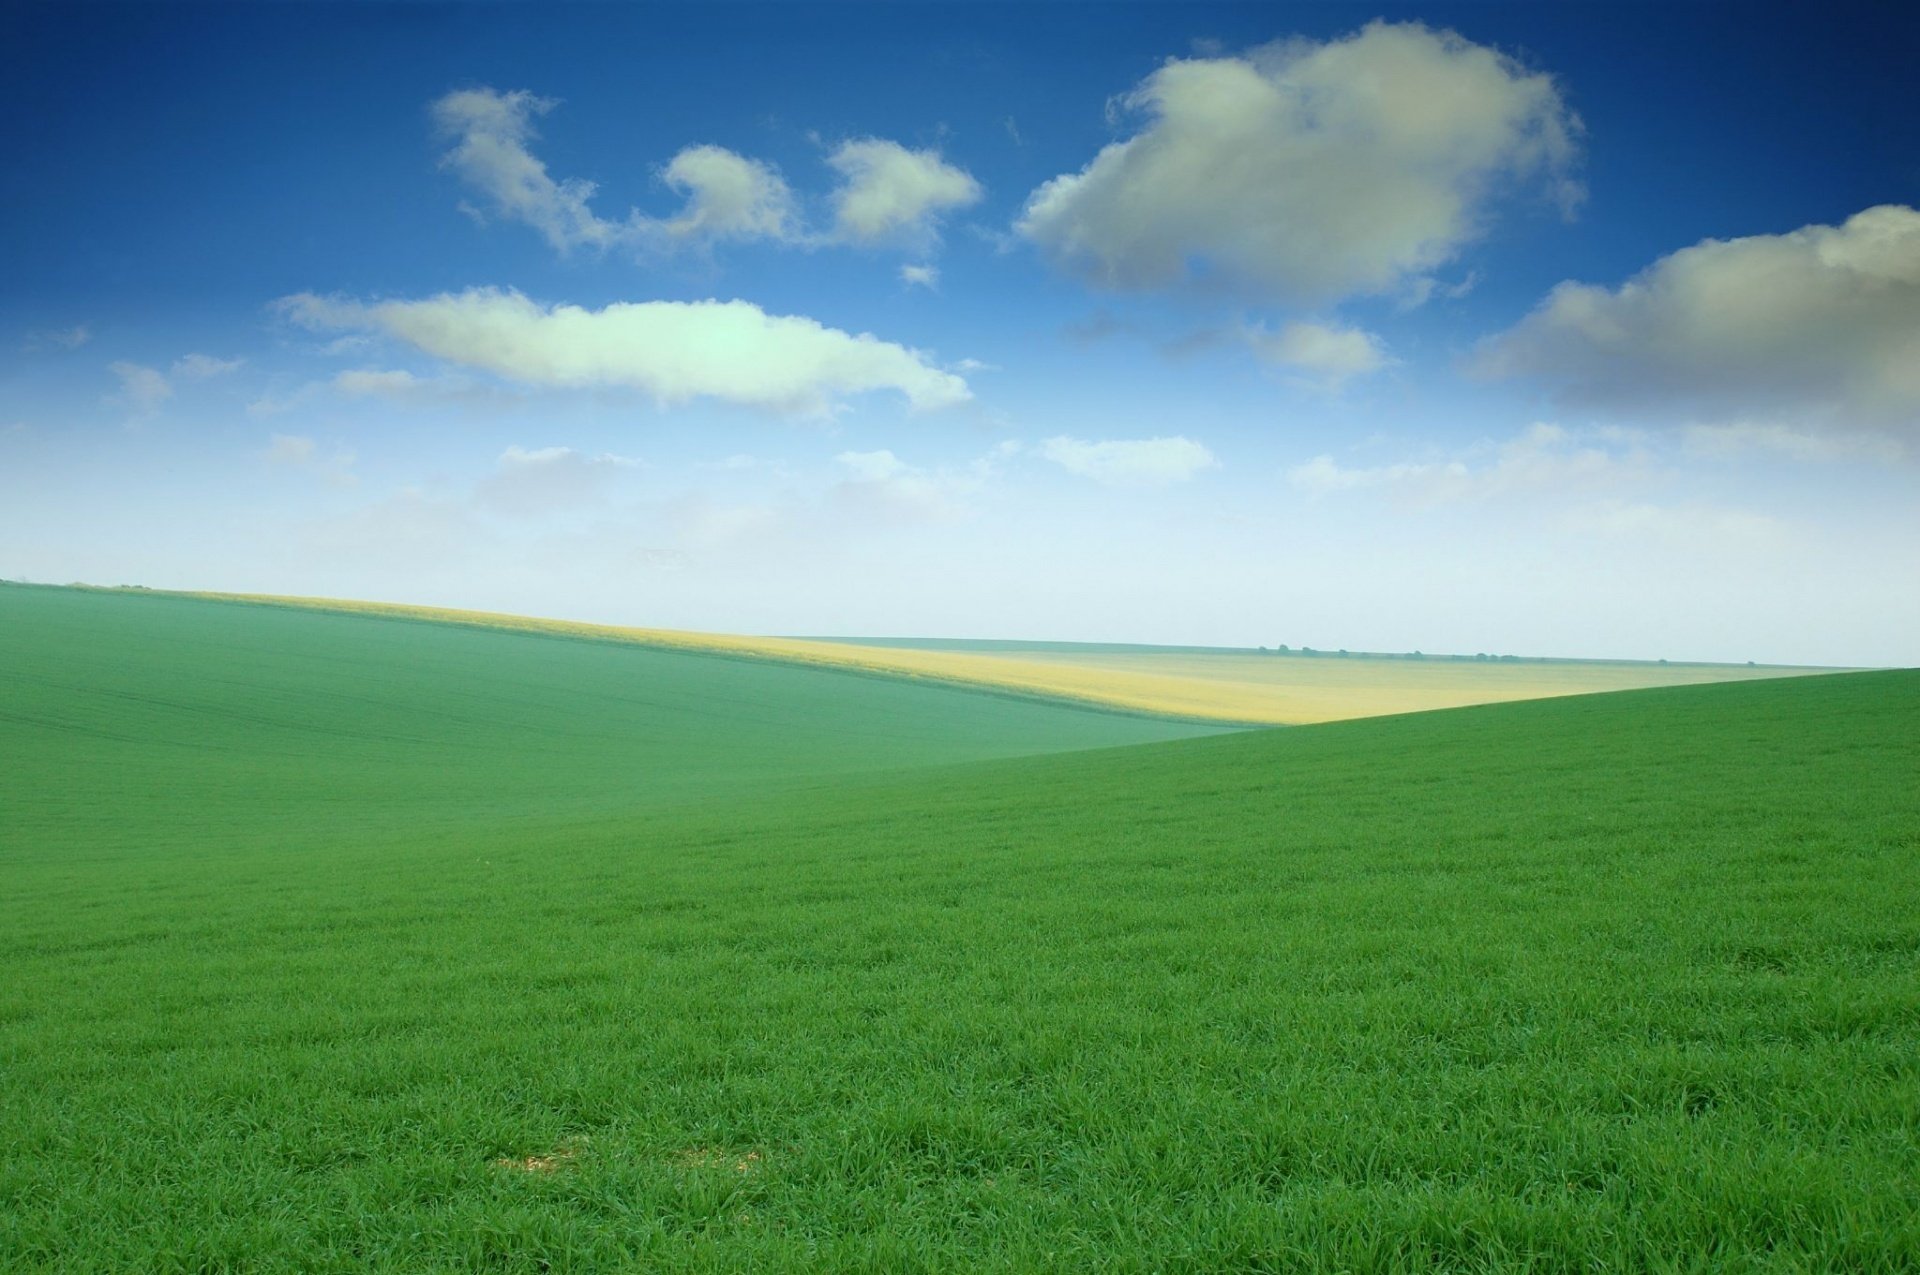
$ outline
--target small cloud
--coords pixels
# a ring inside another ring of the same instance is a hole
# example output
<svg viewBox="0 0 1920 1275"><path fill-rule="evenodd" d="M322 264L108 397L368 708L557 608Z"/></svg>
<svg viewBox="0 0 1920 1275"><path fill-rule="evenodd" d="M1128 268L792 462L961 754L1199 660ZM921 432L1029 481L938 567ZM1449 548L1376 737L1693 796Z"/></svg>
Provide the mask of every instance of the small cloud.
<svg viewBox="0 0 1920 1275"><path fill-rule="evenodd" d="M1376 335L1358 328L1307 322L1289 322L1276 333L1257 328L1248 330L1244 338L1262 360L1300 373L1304 378L1335 391L1349 379L1379 371L1391 363Z"/></svg>
<svg viewBox="0 0 1920 1275"><path fill-rule="evenodd" d="M173 388L166 376L155 368L126 361L117 361L109 365L109 370L120 380L120 389L117 395L111 396L110 401L129 408L139 414L149 414L158 409L159 405L172 396Z"/></svg>
<svg viewBox="0 0 1920 1275"><path fill-rule="evenodd" d="M243 365L244 359L224 360L197 353L185 355L171 366L172 378L156 368L127 361L115 361L108 368L121 381L119 392L107 401L132 409L138 415L149 415L174 394L174 380L201 380L229 373Z"/></svg>
<svg viewBox="0 0 1920 1275"><path fill-rule="evenodd" d="M1141 329L1135 322L1116 315L1108 310L1102 309L1084 319L1067 323L1061 328L1062 335L1076 344L1092 344L1116 337L1140 335Z"/></svg>
<svg viewBox="0 0 1920 1275"><path fill-rule="evenodd" d="M1741 423L1724 425L1693 425L1683 428L1682 437L1686 449L1701 456L1724 457L1755 453L1771 454L1802 461L1825 463L1853 460L1868 460L1891 463L1904 459L1907 450L1900 440L1885 435L1813 432L1774 423Z"/></svg>
<svg viewBox="0 0 1920 1275"><path fill-rule="evenodd" d="M1692 552L1705 542L1736 545L1746 549L1787 549L1795 540L1791 525L1776 517L1743 509L1706 504L1661 505L1640 501L1605 500L1561 510L1559 521L1570 529L1604 538L1651 541L1681 552Z"/></svg>
<svg viewBox="0 0 1920 1275"><path fill-rule="evenodd" d="M356 458L353 452L337 448L331 456L322 458L315 439L302 435L273 434L262 456L269 464L306 471L334 486L353 486L359 480L351 470Z"/></svg>
<svg viewBox="0 0 1920 1275"><path fill-rule="evenodd" d="M556 108L558 102L523 91L501 93L487 87L450 93L431 104L435 124L455 142L440 164L491 198L495 215L534 226L561 253L577 246L607 247L621 236L621 225L601 220L589 207L596 183L575 179L556 181L528 146L538 135L532 121Z"/></svg>
<svg viewBox="0 0 1920 1275"><path fill-rule="evenodd" d="M559 446L535 449L527 449L511 444L498 459L501 468L538 468L564 465L583 464L594 467L635 468L643 463L636 458L605 452L591 458L569 447Z"/></svg>
<svg viewBox="0 0 1920 1275"><path fill-rule="evenodd" d="M225 360L198 353L190 353L175 362L172 367L172 373L178 379L201 380L227 374L237 370L244 365L245 359Z"/></svg>
<svg viewBox="0 0 1920 1275"><path fill-rule="evenodd" d="M677 153L662 174L666 185L687 198L681 214L661 222L637 217L631 224L642 234L672 242L707 244L724 240L754 240L793 241L800 237L792 193L774 167L714 145L689 147Z"/></svg>
<svg viewBox="0 0 1920 1275"><path fill-rule="evenodd" d="M771 166L713 145L690 146L677 153L660 174L665 184L686 200L679 215L662 219L633 211L623 220L603 219L590 206L598 184L583 179L555 179L530 147L538 136L533 121L557 108L559 102L524 91L502 93L485 87L446 94L429 108L438 127L453 142L441 164L490 199L492 215L534 227L562 254L576 248L660 251L689 246L703 248L721 240L797 241L799 234L791 191ZM463 202L462 208L481 221L479 212Z"/></svg>
<svg viewBox="0 0 1920 1275"><path fill-rule="evenodd" d="M311 463L316 453L316 443L311 437L276 434L271 436L270 446L264 454L269 463L291 465L305 465Z"/></svg>
<svg viewBox="0 0 1920 1275"><path fill-rule="evenodd" d="M249 419L260 421L287 413L311 400L323 388L319 383L309 382L289 392L280 395L266 394L247 403L245 411Z"/></svg>
<svg viewBox="0 0 1920 1275"><path fill-rule="evenodd" d="M1650 474L1645 456L1631 440L1617 440L1625 450L1594 446L1562 427L1551 423L1539 423L1499 445L1485 444L1462 455L1368 467L1344 467L1329 455L1319 455L1287 471L1287 482L1298 490L1319 495L1378 490L1419 506L1512 497L1563 497L1582 492L1606 491L1643 482Z"/></svg>
<svg viewBox="0 0 1920 1275"><path fill-rule="evenodd" d="M900 266L899 276L903 284L910 287L917 286L932 290L937 289L940 273L937 267L930 265L913 265L909 264Z"/></svg>
<svg viewBox="0 0 1920 1275"><path fill-rule="evenodd" d="M350 398L378 398L394 404L415 406L454 405L469 409L495 409L520 400L518 392L499 385L473 382L461 376L421 376L405 370L370 368L359 368L340 371L327 383L335 393ZM309 384L298 398L321 387Z"/></svg>
<svg viewBox="0 0 1920 1275"><path fill-rule="evenodd" d="M1204 470L1218 466L1218 461L1206 446L1182 436L1129 440L1086 441L1063 436L1044 440L1039 447L1039 455L1073 473L1113 486L1157 486L1186 481Z"/></svg>
<svg viewBox="0 0 1920 1275"><path fill-rule="evenodd" d="M1007 462L1025 452L1027 446L1019 440L1007 439L998 443L985 454L977 458L968 465L967 472L976 482L983 483L999 474Z"/></svg>
<svg viewBox="0 0 1920 1275"><path fill-rule="evenodd" d="M80 324L69 328L38 331L29 334L24 344L25 349L32 350L50 347L68 350L75 350L87 344L93 337L88 325Z"/></svg>
<svg viewBox="0 0 1920 1275"><path fill-rule="evenodd" d="M415 394L426 384L424 380L405 370L351 369L336 373L331 382L337 391L350 397L405 397Z"/></svg>
<svg viewBox="0 0 1920 1275"><path fill-rule="evenodd" d="M909 467L889 450L879 450L870 452L844 452L835 457L836 462L848 470L857 481L882 481L909 472Z"/></svg>
<svg viewBox="0 0 1920 1275"><path fill-rule="evenodd" d="M935 240L941 215L979 202L984 193L979 183L967 172L946 162L936 150L910 150L891 140L867 138L844 142L829 155L826 162L841 175L842 183L832 196L835 210L835 237L846 242L869 244L896 241L925 245Z"/></svg>
<svg viewBox="0 0 1920 1275"><path fill-rule="evenodd" d="M901 460L892 451L883 449L869 452L843 452L834 459L850 475L832 490L835 501L844 506L897 519L920 520L945 520L960 517L967 512L961 498L973 484L972 479L930 474Z"/></svg>
<svg viewBox="0 0 1920 1275"><path fill-rule="evenodd" d="M1479 283L1478 271L1470 271L1463 279L1453 284L1446 284L1430 276L1422 276L1409 281L1397 301L1396 309L1403 312L1419 308L1436 297L1448 300L1464 299Z"/></svg>
<svg viewBox="0 0 1920 1275"><path fill-rule="evenodd" d="M606 484L618 471L639 468L638 459L607 453L591 455L563 446L528 449L516 445L508 447L499 458L494 473L482 480L475 492L480 502L496 512L517 517L537 517L580 508L603 500Z"/></svg>

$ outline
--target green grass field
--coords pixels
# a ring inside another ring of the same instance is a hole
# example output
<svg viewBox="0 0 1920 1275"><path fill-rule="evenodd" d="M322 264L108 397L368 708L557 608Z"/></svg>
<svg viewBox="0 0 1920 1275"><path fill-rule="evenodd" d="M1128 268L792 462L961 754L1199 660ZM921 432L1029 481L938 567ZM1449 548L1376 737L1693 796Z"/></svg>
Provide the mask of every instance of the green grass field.
<svg viewBox="0 0 1920 1275"><path fill-rule="evenodd" d="M0 1271L1087 1271L1491 1270L1912 1271L1920 1248L1920 673L1868 673L1627 692L1268 731L1226 732L875 676L538 635L164 597L1 587L0 608Z"/></svg>

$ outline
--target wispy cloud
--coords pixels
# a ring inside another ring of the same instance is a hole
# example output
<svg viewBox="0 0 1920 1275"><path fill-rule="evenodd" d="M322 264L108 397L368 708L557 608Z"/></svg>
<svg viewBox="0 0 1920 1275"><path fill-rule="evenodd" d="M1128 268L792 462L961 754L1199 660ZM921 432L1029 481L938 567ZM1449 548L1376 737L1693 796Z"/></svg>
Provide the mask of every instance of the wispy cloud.
<svg viewBox="0 0 1920 1275"><path fill-rule="evenodd" d="M1212 452L1200 443L1183 436L1159 437L1134 440L1110 440L1092 441L1060 436L1044 440L1038 447L1037 454L1073 473L1107 485L1128 487L1159 486L1186 481L1219 464Z"/></svg>
<svg viewBox="0 0 1920 1275"><path fill-rule="evenodd" d="M222 359L199 353L190 353L175 361L170 370L176 379L203 380L229 374L244 366L245 359Z"/></svg>
<svg viewBox="0 0 1920 1275"><path fill-rule="evenodd" d="M1833 463L1856 460L1890 463L1900 461L1909 454L1903 441L1884 434L1811 431L1774 423L1747 422L1721 425L1692 425L1685 427L1681 435L1688 450L1703 456L1726 457L1757 453L1816 463Z"/></svg>
<svg viewBox="0 0 1920 1275"><path fill-rule="evenodd" d="M639 460L610 453L588 454L561 445L528 450L517 445L508 447L497 462L495 470L476 487L476 500L492 511L515 517L538 517L568 510L577 510L600 501L610 480L621 471L637 469Z"/></svg>
<svg viewBox="0 0 1920 1275"><path fill-rule="evenodd" d="M691 146L677 153L660 174L665 184L685 199L679 214L659 219L632 209L624 219L603 218L590 206L598 184L581 178L555 179L530 147L538 135L533 121L555 109L559 102L524 91L504 92L479 88L448 93L431 106L435 123L453 143L441 163L488 199L491 214L534 227L561 253L575 248L669 250L678 246L706 246L724 240L796 240L799 234L792 194L778 172L768 165L714 145Z"/></svg>
<svg viewBox="0 0 1920 1275"><path fill-rule="evenodd" d="M1414 505L1481 501L1500 497L1579 494L1610 491L1645 481L1652 473L1648 456L1629 442L1607 447L1598 438L1582 436L1555 424L1539 423L1499 444L1477 446L1462 454L1373 466L1344 466L1325 453L1287 470L1287 482L1297 490L1318 495L1374 491Z"/></svg>
<svg viewBox="0 0 1920 1275"><path fill-rule="evenodd" d="M314 438L303 435L273 434L262 456L271 465L305 471L331 485L345 487L356 485L359 479L352 469L357 456L352 451L338 447L324 456Z"/></svg>
<svg viewBox="0 0 1920 1275"><path fill-rule="evenodd" d="M109 371L119 380L119 391L108 399L141 415L150 414L173 395L173 386L163 373L152 367L127 361L115 361L109 365Z"/></svg>
<svg viewBox="0 0 1920 1275"><path fill-rule="evenodd" d="M775 166L713 144L690 145L677 152L658 173L659 181L683 200L676 214L656 217L633 207L620 217L603 215L592 206L600 185L584 178L556 178L534 151L537 120L557 109L558 101L523 90L506 92L484 87L451 92L431 104L433 120L450 145L441 162L485 201L475 213L532 226L558 251L623 249L643 254L665 254L688 248L704 251L719 243L759 241L809 247L831 242L869 246L894 245L925 252L937 245L940 220L948 213L978 203L983 193L978 181L931 149L910 149L894 141L870 136L844 141L825 155L839 182L827 198L833 211L830 230L809 230L795 192Z"/></svg>
<svg viewBox="0 0 1920 1275"><path fill-rule="evenodd" d="M74 350L86 345L92 338L92 333L88 325L81 324L66 328L29 332L23 347L29 351L47 348Z"/></svg>

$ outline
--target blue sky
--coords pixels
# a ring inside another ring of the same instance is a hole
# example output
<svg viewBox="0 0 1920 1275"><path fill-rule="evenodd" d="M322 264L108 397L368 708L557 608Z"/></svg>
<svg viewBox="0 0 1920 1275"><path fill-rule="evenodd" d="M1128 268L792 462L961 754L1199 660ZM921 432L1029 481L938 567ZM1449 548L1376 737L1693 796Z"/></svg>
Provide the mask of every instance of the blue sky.
<svg viewBox="0 0 1920 1275"><path fill-rule="evenodd" d="M0 145L0 576L395 599L722 631L1060 638L1870 664L1920 660L1920 512L1913 501L1920 430L1920 115L1910 89L1920 23L1891 6L1545 5L77 6L0 9L0 97L16 126Z"/></svg>

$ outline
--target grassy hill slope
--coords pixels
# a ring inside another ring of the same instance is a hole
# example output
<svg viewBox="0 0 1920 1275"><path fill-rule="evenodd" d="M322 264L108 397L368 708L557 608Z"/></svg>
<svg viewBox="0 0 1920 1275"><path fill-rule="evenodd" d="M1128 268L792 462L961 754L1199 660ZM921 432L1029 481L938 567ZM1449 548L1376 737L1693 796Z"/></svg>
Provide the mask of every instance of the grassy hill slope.
<svg viewBox="0 0 1920 1275"><path fill-rule="evenodd" d="M160 595L133 589L135 595L216 599L242 604L427 621L493 630L568 636L649 647L860 671L1194 720L1233 724L1306 724L1470 705L1658 686L1773 678L1837 671L1806 667L1587 660L1425 658L1297 652L1284 656L1259 651L1064 643L979 642L924 639L832 639L731 635L630 627L413 605L333 599L219 594Z"/></svg>
<svg viewBox="0 0 1920 1275"><path fill-rule="evenodd" d="M362 733L371 708L278 698L272 747L195 749L210 715L156 710L135 676L157 645L137 628L119 646L44 653L37 676L84 688L121 662L129 671L87 745L40 709L1 723L0 970L0 1265L9 1270L1715 1270L1908 1270L1920 1241L1920 674L1882 673L1625 693L1084 752L729 788L723 800L539 805L538 788L478 784L462 730L401 717ZM85 810L141 754L197 756L195 787ZM329 800L306 771L411 751L409 774ZM245 653L180 639L173 656L246 684ZM535 724L558 692L548 684L522 702Z"/></svg>
<svg viewBox="0 0 1920 1275"><path fill-rule="evenodd" d="M1175 738L1218 729L815 667L591 640L141 593L0 586L0 737L11 747L0 795L9 810L0 851L40 837L102 843L169 835L200 839L229 816L241 843L360 827L373 830L615 811L816 783L853 773Z"/></svg>

